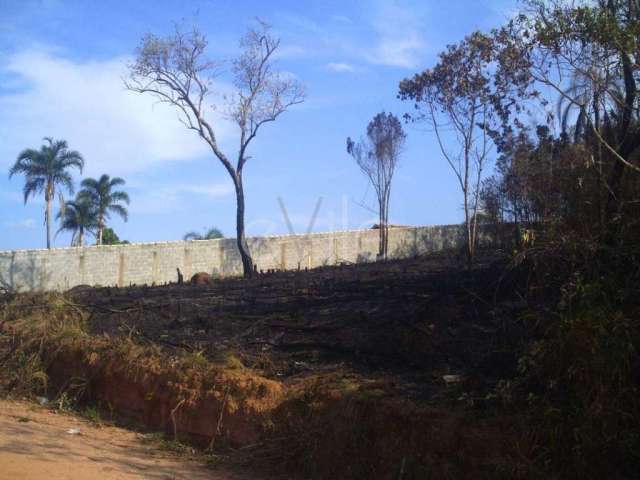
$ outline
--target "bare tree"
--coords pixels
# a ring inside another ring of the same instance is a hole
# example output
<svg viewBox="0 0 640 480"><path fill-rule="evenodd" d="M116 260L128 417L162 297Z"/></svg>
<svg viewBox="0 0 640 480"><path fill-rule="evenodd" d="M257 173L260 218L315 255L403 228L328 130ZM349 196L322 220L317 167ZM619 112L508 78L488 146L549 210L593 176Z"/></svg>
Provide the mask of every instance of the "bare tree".
<svg viewBox="0 0 640 480"><path fill-rule="evenodd" d="M280 44L280 40L272 35L268 24L259 21L258 28L250 29L241 41L242 54L232 63L233 83L236 91L227 98L225 113L240 129L239 147L234 160L222 151L217 141L215 121L209 115L218 107L209 104L215 93L213 79L219 74L222 63L209 60L205 54L208 39L196 28L185 34L178 27L173 35L163 38L149 34L144 37L137 51L137 59L129 67L129 76L125 81L125 85L130 91L152 94L161 102L170 104L178 109L181 121L188 129L193 130L209 145L213 154L225 168L232 180L235 188L237 209L236 222L237 244L242 259L244 276L251 277L254 267L245 236L245 203L242 176L246 162L251 158L248 154L248 148L262 126L275 120L291 106L302 102L305 96L303 86L291 77L274 70L274 55Z"/></svg>
<svg viewBox="0 0 640 480"><path fill-rule="evenodd" d="M347 151L356 161L361 171L366 175L374 189L377 197L379 221L379 258L386 259L388 252L388 236L389 226L388 222L390 197L393 177L406 141L406 135L398 118L391 113L381 112L374 117L367 127L367 137L356 143L351 138L347 138Z"/></svg>
<svg viewBox="0 0 640 480"><path fill-rule="evenodd" d="M491 145L489 124L493 115L492 105L494 100L491 89L492 80L490 67L493 60L493 43L489 37L477 32L458 44L449 46L446 51L440 54L440 61L435 67L416 75L411 79L403 80L400 85L400 98L414 100L416 108L419 112L416 117L407 117L426 121L434 132L442 154L454 173L462 192L466 232L467 259L470 267L474 257L477 240L477 228L482 175Z"/></svg>

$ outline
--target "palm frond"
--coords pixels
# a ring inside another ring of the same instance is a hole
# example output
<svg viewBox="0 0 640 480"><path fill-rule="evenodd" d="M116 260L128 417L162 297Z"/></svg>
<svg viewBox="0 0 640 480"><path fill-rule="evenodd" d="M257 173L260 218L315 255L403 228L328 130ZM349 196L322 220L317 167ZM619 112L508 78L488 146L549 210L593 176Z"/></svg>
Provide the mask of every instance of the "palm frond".
<svg viewBox="0 0 640 480"><path fill-rule="evenodd" d="M24 203L26 204L29 197L43 192L45 185L45 180L40 177L27 177L27 178L23 187Z"/></svg>
<svg viewBox="0 0 640 480"><path fill-rule="evenodd" d="M128 212L126 208L118 204L113 204L108 206L107 210L108 212L112 212L120 216L125 222L128 221Z"/></svg>
<svg viewBox="0 0 640 480"><path fill-rule="evenodd" d="M66 170L61 170L54 175L54 183L61 185L63 187L72 195L75 191L75 186L73 180L73 178L70 173Z"/></svg>
<svg viewBox="0 0 640 480"><path fill-rule="evenodd" d="M203 239L202 235L197 232L193 231L187 233L183 236L183 240L187 241L192 240L201 240Z"/></svg>
<svg viewBox="0 0 640 480"><path fill-rule="evenodd" d="M81 174L84 167L84 160L82 156L79 152L75 151L68 151L66 150L59 155L61 167L65 169L73 167L78 168Z"/></svg>
<svg viewBox="0 0 640 480"><path fill-rule="evenodd" d="M116 186L123 185L126 183L125 180L119 177L112 177L110 181L110 187L114 187Z"/></svg>
<svg viewBox="0 0 640 480"><path fill-rule="evenodd" d="M84 189L89 190L97 190L98 188L98 183L95 179L88 177L84 179L83 179L81 183L81 187Z"/></svg>
<svg viewBox="0 0 640 480"><path fill-rule="evenodd" d="M130 199L129 195L125 192L121 191L117 191L115 192L114 192L110 195L111 201L115 203L119 202L123 202L127 204L130 204Z"/></svg>
<svg viewBox="0 0 640 480"><path fill-rule="evenodd" d="M36 150L32 149L25 149L19 154L15 163L9 170L9 178L13 177L15 174L22 173L26 174L33 171L38 163L42 163L42 158L40 152Z"/></svg>

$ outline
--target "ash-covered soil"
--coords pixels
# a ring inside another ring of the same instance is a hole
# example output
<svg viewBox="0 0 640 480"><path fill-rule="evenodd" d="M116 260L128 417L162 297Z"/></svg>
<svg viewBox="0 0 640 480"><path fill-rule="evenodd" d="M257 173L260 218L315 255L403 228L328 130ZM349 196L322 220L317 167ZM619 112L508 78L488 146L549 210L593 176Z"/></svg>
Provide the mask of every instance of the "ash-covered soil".
<svg viewBox="0 0 640 480"><path fill-rule="evenodd" d="M384 378L404 394L424 400L437 399L443 386L443 375L460 375L468 389L482 390L511 375L515 367L514 349L522 335L517 318L522 305L518 300L518 278L508 267L504 257L496 252L482 252L471 272L451 254L442 253L414 259L381 263L327 267L306 271L277 272L247 280L238 278L220 279L204 286L170 284L165 286L116 288L78 289L72 293L73 302L89 313L89 327L92 333L132 337L138 342L159 344L168 351L183 349L216 361L239 362L267 377L289 382L310 374L341 370L361 377Z"/></svg>

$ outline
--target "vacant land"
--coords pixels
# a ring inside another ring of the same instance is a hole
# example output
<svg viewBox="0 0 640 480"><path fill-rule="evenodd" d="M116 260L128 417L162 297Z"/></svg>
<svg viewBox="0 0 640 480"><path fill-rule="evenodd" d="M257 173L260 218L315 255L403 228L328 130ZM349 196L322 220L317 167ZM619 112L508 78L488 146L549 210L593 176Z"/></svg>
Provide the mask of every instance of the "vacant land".
<svg viewBox="0 0 640 480"><path fill-rule="evenodd" d="M384 375L416 377L421 382L403 393L429 399L434 387L443 385L442 374L460 374L484 382L494 382L513 367L513 356L508 349L516 333L513 324L508 331L503 328L505 319L511 319L519 307L513 283L503 277L507 267L497 254L486 254L471 273L450 255L438 254L423 258L376 264L330 267L308 271L278 272L251 280L228 279L205 286L179 285L160 287L77 289L72 295L75 303L90 314L88 322L91 333L134 338L141 344L161 345L167 353L185 349L212 360L237 361L271 379L291 382L306 375L340 368L358 375Z"/></svg>
<svg viewBox="0 0 640 480"><path fill-rule="evenodd" d="M20 352L29 374L3 380L12 387L46 375L47 394L67 401L97 405L109 415L123 416L177 439L206 447L233 461L265 466L281 472L304 472L318 478L425 478L426 472L439 478L494 478L497 469L512 477L514 458L523 453L514 449L515 422L511 415L500 411L499 381L515 374L518 345L524 333L518 318L523 306L517 293L520 280L498 252L485 252L471 272L453 255L444 253L408 260L266 274L250 280L226 279L203 285L114 288L77 287L64 295L19 295L5 300L5 350Z"/></svg>

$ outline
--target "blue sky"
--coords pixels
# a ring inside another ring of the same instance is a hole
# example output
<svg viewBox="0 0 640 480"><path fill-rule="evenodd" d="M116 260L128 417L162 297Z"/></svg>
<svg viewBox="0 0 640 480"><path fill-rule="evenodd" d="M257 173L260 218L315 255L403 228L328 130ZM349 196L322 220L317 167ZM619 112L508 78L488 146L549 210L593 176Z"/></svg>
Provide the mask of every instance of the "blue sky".
<svg viewBox="0 0 640 480"><path fill-rule="evenodd" d="M474 29L488 29L504 22L516 6L516 0L364 0L360 1L240 0L167 1L0 0L0 250L44 247L43 199L22 203L22 177L8 178L7 173L22 148L39 146L44 135L64 139L86 157L85 175L96 177L103 173L125 178L131 199L129 223L114 219L111 225L121 237L135 242L180 239L185 232L216 226L232 237L235 230L235 201L231 183L222 167L193 132L186 131L172 111L144 97L125 91L121 79L140 39L147 32L166 34L172 30L174 22L197 23L210 40L209 56L229 60L238 53L238 40L257 16L269 22L282 40L278 68L294 75L307 86L308 100L263 129L253 145L244 176L247 206L247 233L255 235L288 233L277 199L281 196L297 233L306 231L318 198L323 197L315 231L367 228L376 218L366 207L374 204L373 192L345 150L346 136L359 137L372 117L382 109L402 116L411 106L396 99L398 81L433 65L438 52ZM454 178L440 154L432 134L418 125L407 125L408 142L393 189L390 218L395 224L441 224L461 221L460 194ZM234 156L238 139L232 124L217 123L222 149ZM55 246L67 246L70 236L62 234L55 239ZM229 87L228 73L223 72L218 81L221 89Z"/></svg>

